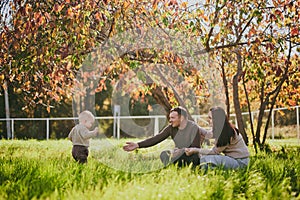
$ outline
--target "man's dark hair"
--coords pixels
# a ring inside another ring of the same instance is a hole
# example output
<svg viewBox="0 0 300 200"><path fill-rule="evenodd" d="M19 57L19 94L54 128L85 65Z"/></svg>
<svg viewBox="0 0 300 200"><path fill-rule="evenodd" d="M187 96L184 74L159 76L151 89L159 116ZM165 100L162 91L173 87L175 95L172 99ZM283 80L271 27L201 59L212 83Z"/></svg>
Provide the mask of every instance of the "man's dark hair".
<svg viewBox="0 0 300 200"><path fill-rule="evenodd" d="M177 112L179 116L180 115L181 117L181 115L185 117L183 118L187 118L187 113L186 109L180 106L173 108L170 110L170 114L172 112Z"/></svg>

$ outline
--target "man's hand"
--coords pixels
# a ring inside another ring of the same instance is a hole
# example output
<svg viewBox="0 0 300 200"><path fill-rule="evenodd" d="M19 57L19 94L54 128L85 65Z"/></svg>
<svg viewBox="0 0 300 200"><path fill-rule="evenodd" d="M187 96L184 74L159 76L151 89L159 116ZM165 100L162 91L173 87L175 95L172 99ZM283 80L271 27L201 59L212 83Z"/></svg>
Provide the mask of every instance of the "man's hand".
<svg viewBox="0 0 300 200"><path fill-rule="evenodd" d="M126 151L132 151L138 148L139 148L138 144L133 142L126 142L126 145L123 146L123 150Z"/></svg>

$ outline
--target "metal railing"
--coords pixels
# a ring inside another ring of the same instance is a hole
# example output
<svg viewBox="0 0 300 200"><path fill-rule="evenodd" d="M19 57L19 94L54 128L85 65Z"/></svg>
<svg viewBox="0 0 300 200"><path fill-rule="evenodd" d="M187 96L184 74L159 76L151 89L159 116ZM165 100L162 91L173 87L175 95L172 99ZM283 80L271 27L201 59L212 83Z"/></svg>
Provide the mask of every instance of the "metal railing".
<svg viewBox="0 0 300 200"><path fill-rule="evenodd" d="M96 120L106 120L110 119L114 120L114 128L113 137L120 139L120 120L125 119L154 119L154 135L158 133L159 131L159 119L164 119L167 117L163 115L156 115L154 116L119 116L115 117L111 116L101 117L95 117ZM0 118L0 121L10 121L11 125L11 139L14 139L14 135L15 129L14 125L16 121L46 121L46 139L48 140L50 136L50 121L74 120L78 120L78 118L74 117L60 117L58 118L12 118L6 119ZM207 123L206 121L202 119L204 116L197 115L193 115L193 117L196 121L199 120L204 122Z"/></svg>
<svg viewBox="0 0 300 200"><path fill-rule="evenodd" d="M114 137L118 139L120 138L120 120L127 119L154 119L154 135L158 133L159 131L159 119L163 119L167 118L163 115L155 115L151 116L116 116L98 117L94 117L98 120L105 120L109 119L114 120L113 137ZM49 140L50 132L49 134L50 128L50 121L52 121L59 120L57 121L66 120L75 120L79 118L71 117L62 117L60 118L13 118L5 119L1 118L0 121L10 121L11 125L11 137L13 140L14 136L14 125L16 121L46 121L46 140ZM298 141L299 144L300 142L300 129L299 114L299 110L300 106L293 106L295 107L285 108L277 108L272 111L271 119L272 139L274 140L275 131L274 129L275 125L274 118L274 113L275 111L291 109L295 109L296 111L296 129ZM205 124L208 124L206 120L207 116L208 115L192 115L192 116L196 122L200 122L200 121ZM251 117L252 115L252 121L254 120L254 116L259 112L257 111L253 111ZM248 111L241 114L244 115L249 115ZM229 116L234 117L235 117L234 113ZM235 124L237 124L237 122L236 117L235 119ZM270 112L270 110L265 110L265 112Z"/></svg>

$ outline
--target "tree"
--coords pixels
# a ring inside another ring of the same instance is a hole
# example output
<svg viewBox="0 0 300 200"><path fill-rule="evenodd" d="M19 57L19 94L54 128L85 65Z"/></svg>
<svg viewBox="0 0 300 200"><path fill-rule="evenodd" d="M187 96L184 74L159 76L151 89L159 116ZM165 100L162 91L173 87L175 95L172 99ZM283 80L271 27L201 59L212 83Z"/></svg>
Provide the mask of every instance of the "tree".
<svg viewBox="0 0 300 200"><path fill-rule="evenodd" d="M229 106L230 98L228 86L228 79L233 77L232 86L234 106L239 128L245 137L244 124L240 106L247 105L250 113L252 107L260 110L256 134L252 131L253 141L254 145L258 144L261 148L264 146L265 138L261 143L260 131L264 110L269 107L272 108L277 101L277 97L280 96L281 86L288 78L292 77L298 80L295 76L298 72L296 61L298 56L291 57L289 52L295 52L299 42L299 17L296 12L299 12L299 6L296 1L287 1L283 2L273 1L270 3L263 1L246 1L242 2L228 1L208 1L204 5L194 8L200 17L196 26L201 33L205 33L204 45L207 52L214 52L215 56L219 58L227 100L226 100L228 114L230 108ZM275 67L276 73L276 77L271 77L268 86L272 85L275 89L267 95L267 99L264 99L265 93L264 84L257 84L262 99L261 106L256 107L256 98L251 99L251 101L247 100L248 93L245 78L252 80L248 83L251 85L261 81L265 82L265 73L270 75ZM241 102L242 91L238 84L244 79L245 97ZM272 67L268 66L274 60L276 64L281 62L286 63L285 67L277 66ZM253 63L257 59L263 59L255 65L249 63ZM267 128L269 123L267 120L264 137L266 136ZM255 72L250 78L248 76L249 71ZM294 94L298 89L293 89L290 91ZM237 59L232 58L236 53ZM261 70L254 70L255 66ZM289 105L295 104L295 101L287 101L294 103ZM207 26L200 26L204 23ZM289 47L285 44L290 43ZM268 64L263 67L262 64ZM268 100L272 97L272 101ZM231 65L234 68L230 69Z"/></svg>
<svg viewBox="0 0 300 200"><path fill-rule="evenodd" d="M165 9L167 13L177 5L171 1L168 4L160 5L156 2L150 3L146 1L142 2L141 1L131 4L127 1L123 2L117 1L93 1L93 0L82 2L59 1L57 2L41 1L37 3L29 0L30 1L13 1L10 12L10 16L5 18L1 18L2 29L1 36L1 75L5 77L1 81L8 80L8 87L12 87L19 91L24 92L24 100L28 102L28 106L44 105L50 112L51 104L51 99L58 102L66 98L70 98L71 88L76 74L86 56L91 50L100 45L108 38L119 32L138 27L144 24L152 26L157 25L154 18L161 13L155 14L160 9ZM157 92L157 96L162 97Z"/></svg>
<svg viewBox="0 0 300 200"><path fill-rule="evenodd" d="M104 1L88 1L80 2L60 1L27 1L13 1L9 15L5 18L1 18L2 29L0 34L1 40L1 57L0 61L1 69L1 76L4 76L0 84L3 85L5 79L8 83L8 86L24 92L24 100L28 102L28 106L44 105L50 112L51 104L51 100L59 102L65 98L70 98L70 90L72 86L75 75L86 54L92 49L107 38L110 33L110 27L113 23L110 16L115 12L112 5L112 11L106 9L109 5Z"/></svg>
<svg viewBox="0 0 300 200"><path fill-rule="evenodd" d="M8 83L10 87L22 90L29 105L45 105L49 111L51 107L51 100L58 102L71 97L71 89L75 84L74 80L83 80L79 85L78 111L84 109L93 99L94 93L104 91L108 82L115 86L117 92L127 92L133 97L139 94L151 95L163 108L166 112L174 105L186 105L191 113L199 113L197 108L205 104L209 106L220 103L220 86L218 82L222 78L225 90L227 113L233 108L237 117L238 126L246 142L247 139L242 111L247 110L260 109L256 131L254 135L254 125L251 121L253 143L263 147L265 139L261 140L260 135L264 110L273 107L277 103L287 102L292 105L300 101L297 95L286 101L283 93L299 94L299 87L296 83L299 79L298 58L295 50L299 44L299 6L297 1L241 1L243 2L214 0L192 5L186 2L168 1L102 1L92 0L80 2L59 1L55 3L50 1L35 2L29 1L13 1L10 23L2 18L1 47L1 74ZM142 43L130 46L130 37L137 33L149 45L142 48ZM100 50L110 52L115 56L105 55L103 60L95 55ZM104 66L89 67L89 61L98 63L106 62ZM155 41L177 41L178 44L167 43L163 45ZM159 34L148 35L150 29L158 30ZM124 52L118 47L126 47ZM209 103L208 97L215 99ZM268 126L268 119L265 128L265 133ZM155 49L160 44L163 48ZM203 56L208 59L203 63ZM92 81L95 77L99 82Z"/></svg>

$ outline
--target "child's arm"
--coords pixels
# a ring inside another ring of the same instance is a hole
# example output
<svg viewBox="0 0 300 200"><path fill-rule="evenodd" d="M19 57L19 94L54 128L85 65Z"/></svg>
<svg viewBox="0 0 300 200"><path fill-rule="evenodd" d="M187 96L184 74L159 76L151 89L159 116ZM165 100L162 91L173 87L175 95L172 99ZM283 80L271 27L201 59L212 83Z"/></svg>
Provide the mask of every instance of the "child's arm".
<svg viewBox="0 0 300 200"><path fill-rule="evenodd" d="M82 137L85 139L88 139L94 137L98 135L98 127L97 127L92 131L88 131L83 134L82 133Z"/></svg>
<svg viewBox="0 0 300 200"><path fill-rule="evenodd" d="M93 131L96 137L99 133L99 128L97 126Z"/></svg>

